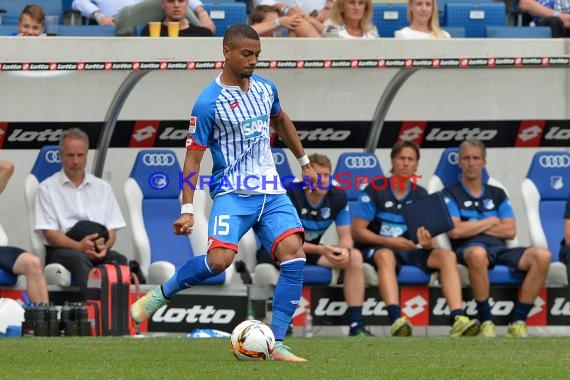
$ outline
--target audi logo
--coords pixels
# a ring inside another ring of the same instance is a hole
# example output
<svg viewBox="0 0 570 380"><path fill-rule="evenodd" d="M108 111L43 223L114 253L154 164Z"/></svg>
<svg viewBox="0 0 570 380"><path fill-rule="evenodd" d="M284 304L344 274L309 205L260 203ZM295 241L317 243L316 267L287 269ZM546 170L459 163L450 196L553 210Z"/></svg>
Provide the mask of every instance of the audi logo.
<svg viewBox="0 0 570 380"><path fill-rule="evenodd" d="M52 151L47 151L45 154L45 161L51 164L57 163L61 163L59 151L55 150L50 150Z"/></svg>
<svg viewBox="0 0 570 380"><path fill-rule="evenodd" d="M176 161L175 155L168 153L148 153L143 155L142 160L144 165L149 166L173 166Z"/></svg>
<svg viewBox="0 0 570 380"><path fill-rule="evenodd" d="M151 174L148 179L148 183L151 188L157 190L161 190L167 187L169 183L169 179L167 175L164 173L160 172L156 172L156 173Z"/></svg>
<svg viewBox="0 0 570 380"><path fill-rule="evenodd" d="M570 156L564 155L544 155L539 158L539 163L541 167L546 168L565 168L570 167Z"/></svg>
<svg viewBox="0 0 570 380"><path fill-rule="evenodd" d="M286 159L284 154L281 152L274 152L273 154L273 158L274 162L276 165L280 165L284 164Z"/></svg>
<svg viewBox="0 0 570 380"><path fill-rule="evenodd" d="M453 165L457 165L459 160L459 156L458 152L450 152L447 158L449 164Z"/></svg>
<svg viewBox="0 0 570 380"><path fill-rule="evenodd" d="M375 168L377 165L377 161L375 157L369 156L349 156L345 158L345 164L347 168L352 169L366 169Z"/></svg>

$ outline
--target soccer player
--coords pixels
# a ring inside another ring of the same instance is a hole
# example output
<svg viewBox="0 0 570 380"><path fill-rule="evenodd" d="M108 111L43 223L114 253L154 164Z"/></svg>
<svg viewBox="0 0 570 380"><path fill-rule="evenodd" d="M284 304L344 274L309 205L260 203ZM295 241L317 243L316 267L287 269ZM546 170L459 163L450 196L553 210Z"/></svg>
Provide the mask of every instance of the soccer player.
<svg viewBox="0 0 570 380"><path fill-rule="evenodd" d="M414 265L427 272L439 271L443 294L447 300L450 311L451 337L472 336L479 334L479 322L468 318L465 314L462 305L461 285L454 252L446 249L438 248L428 230L422 227L415 231L408 231L401 212L402 207L426 196L427 192L424 188L409 181L402 181L403 177L409 178L416 173L419 160L419 148L415 143L408 141L399 141L393 147L391 152L392 176L387 187L382 179L369 185L363 190L356 210L352 228L353 237L364 254L364 259L376 267L378 275L378 283L380 294L385 304L391 324L391 335L396 336L409 336L413 333L411 324L406 316L402 316L399 300L399 292L397 280L397 273L403 264ZM414 244L410 238L411 233L417 234L419 245Z"/></svg>
<svg viewBox="0 0 570 380"><path fill-rule="evenodd" d="M365 288L362 255L358 250L354 249L350 226L350 214L346 195L344 191L330 186L330 178L332 167L329 157L319 154L313 154L308 157L312 167L319 179L318 186L314 191L308 192L301 188L288 189L287 193L296 209L305 231L305 241L303 249L307 255L307 264L313 264L345 270L343 290L346 302L348 306L347 315L350 329L349 336L371 336L370 332L364 327L364 320L362 314L362 309ZM322 237L327 229L334 221L340 244L336 246L320 243Z"/></svg>
<svg viewBox="0 0 570 380"><path fill-rule="evenodd" d="M489 286L488 269L497 264L507 265L516 273L524 277L519 300L516 306L506 334L510 337L524 337L528 335L525 321L545 281L551 260L551 254L547 249L535 247L527 247L507 248L505 240L514 238L516 234L516 226L513 211L506 193L502 189L483 183L482 174L486 164L486 148L481 141L474 139L466 139L459 147L459 166L461 170L460 181L444 190L448 207L454 223L454 229L448 232L453 248L457 254L458 261L467 266L472 289L481 322L481 335L488 337L496 336L495 326L492 321L491 308L489 301Z"/></svg>
<svg viewBox="0 0 570 380"><path fill-rule="evenodd" d="M186 143L187 152L184 167L184 178L190 180L183 185L183 203L180 216L173 224L175 234L184 235L192 233L194 222L193 196L202 158L207 146L212 150L213 169L210 193L214 200L208 226L209 242L207 255L194 257L176 271L174 276L133 304L131 311L134 320L140 323L146 320L180 290L199 284L206 279L222 272L231 265L238 249L238 240L252 227L263 245L280 264L280 276L273 298L273 317L271 325L277 342L272 356L274 360L289 361L306 361L292 353L282 342L301 295L305 257L303 250L303 228L295 210L280 183L270 148L270 124L298 159L304 177L314 189L317 185L317 178L304 151L294 126L289 117L281 108L277 89L273 83L253 74L261 52L260 37L249 25L235 24L226 30L223 40L224 67L222 72L200 95L192 111Z"/></svg>

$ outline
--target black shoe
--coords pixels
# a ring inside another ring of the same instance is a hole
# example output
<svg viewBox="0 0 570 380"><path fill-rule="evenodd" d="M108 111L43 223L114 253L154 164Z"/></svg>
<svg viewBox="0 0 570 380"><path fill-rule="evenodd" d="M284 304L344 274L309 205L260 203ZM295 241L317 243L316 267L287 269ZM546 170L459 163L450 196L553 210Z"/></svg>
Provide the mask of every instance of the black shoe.
<svg viewBox="0 0 570 380"><path fill-rule="evenodd" d="M364 327L362 326L360 326L354 329L351 329L349 336L356 337L369 337L374 336L371 332Z"/></svg>

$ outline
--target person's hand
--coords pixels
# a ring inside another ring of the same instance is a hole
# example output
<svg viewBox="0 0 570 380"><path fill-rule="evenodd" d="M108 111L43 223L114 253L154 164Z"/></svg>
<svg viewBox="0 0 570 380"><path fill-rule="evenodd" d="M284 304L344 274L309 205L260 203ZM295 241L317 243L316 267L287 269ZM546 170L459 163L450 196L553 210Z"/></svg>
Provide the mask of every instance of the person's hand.
<svg viewBox="0 0 570 380"><path fill-rule="evenodd" d="M319 184L318 181L318 177L317 175L310 164L309 164L302 166L302 178L305 179L309 179L312 185L312 189L308 184L308 182L305 189L310 192L315 189L318 189Z"/></svg>
<svg viewBox="0 0 570 380"><path fill-rule="evenodd" d="M417 229L416 233L418 240L419 245L420 245L425 249L430 250L433 248L432 243L432 237L430 233L426 228L422 226Z"/></svg>
<svg viewBox="0 0 570 380"><path fill-rule="evenodd" d="M560 13L558 16L564 25L565 28L570 28L570 13Z"/></svg>
<svg viewBox="0 0 570 380"><path fill-rule="evenodd" d="M497 217L493 216L493 217L486 218L486 220L493 224L492 225L491 228L496 226L500 224L501 223L501 219Z"/></svg>
<svg viewBox="0 0 570 380"><path fill-rule="evenodd" d="M350 256L350 252L348 248L339 247L326 244L323 246L324 250L323 254L332 264L341 265L348 261Z"/></svg>
<svg viewBox="0 0 570 380"><path fill-rule="evenodd" d="M98 22L99 25L103 25L114 26L114 17L110 16L103 16Z"/></svg>
<svg viewBox="0 0 570 380"><path fill-rule="evenodd" d="M416 244L412 241L408 239L401 237L395 237L393 242L396 249L407 250L412 250L416 249Z"/></svg>
<svg viewBox="0 0 570 380"><path fill-rule="evenodd" d="M293 15L295 16L285 16L279 17L279 21L280 25L286 28L291 29L295 29L301 23L303 19L302 17L298 15Z"/></svg>
<svg viewBox="0 0 570 380"><path fill-rule="evenodd" d="M304 18L307 16L305 12L300 8L301 7L295 6L290 8L287 14L287 16L301 16L299 17Z"/></svg>
<svg viewBox="0 0 570 380"><path fill-rule="evenodd" d="M81 241L79 241L80 245L80 249L83 253L89 250L95 250L95 240L99 238L99 234L97 233L93 233L95 234L86 235Z"/></svg>
<svg viewBox="0 0 570 380"><path fill-rule="evenodd" d="M181 214L179 218L173 223L173 230L176 235L189 235L193 232L194 216L193 214L189 214L185 213L186 214Z"/></svg>
<svg viewBox="0 0 570 380"><path fill-rule="evenodd" d="M329 11L328 10L324 8L317 12L316 16L315 14L315 19L320 22L323 23L326 19L329 13Z"/></svg>
<svg viewBox="0 0 570 380"><path fill-rule="evenodd" d="M108 250L105 244L105 241L103 237L100 237L93 240L93 248L84 251L90 260L96 262L101 262L106 257Z"/></svg>

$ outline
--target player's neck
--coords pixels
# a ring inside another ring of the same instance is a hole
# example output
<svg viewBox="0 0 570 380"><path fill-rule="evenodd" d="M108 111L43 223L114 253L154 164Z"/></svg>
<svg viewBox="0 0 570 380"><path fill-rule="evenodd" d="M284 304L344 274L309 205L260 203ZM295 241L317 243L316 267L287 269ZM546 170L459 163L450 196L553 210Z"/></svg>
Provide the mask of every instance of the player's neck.
<svg viewBox="0 0 570 380"><path fill-rule="evenodd" d="M308 192L306 193L307 199L311 205L311 206L315 207L319 205L323 198L324 198L325 194L320 194L314 191L312 192Z"/></svg>
<svg viewBox="0 0 570 380"><path fill-rule="evenodd" d="M249 78L243 78L236 76L232 73L224 71L221 73L220 78L221 83L227 86L231 86L240 87L241 91L247 92L249 88Z"/></svg>
<svg viewBox="0 0 570 380"><path fill-rule="evenodd" d="M468 190L470 194L476 197L478 197L482 194L483 188L483 183L481 178L470 178L472 179L462 177L462 182L464 187Z"/></svg>

